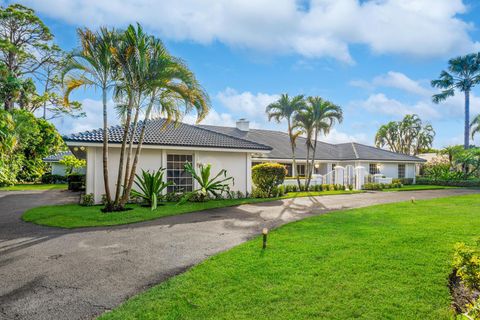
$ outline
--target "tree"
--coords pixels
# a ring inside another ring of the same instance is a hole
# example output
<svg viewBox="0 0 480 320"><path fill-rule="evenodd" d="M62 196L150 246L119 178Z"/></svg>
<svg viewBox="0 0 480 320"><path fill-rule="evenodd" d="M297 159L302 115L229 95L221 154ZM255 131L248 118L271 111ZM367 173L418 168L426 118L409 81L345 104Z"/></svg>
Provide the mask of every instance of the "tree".
<svg viewBox="0 0 480 320"><path fill-rule="evenodd" d="M79 159L73 155L65 155L60 161L59 159L59 163L65 166L65 171L67 175L70 175L75 171L79 172L77 170L86 166L86 161L83 159Z"/></svg>
<svg viewBox="0 0 480 320"><path fill-rule="evenodd" d="M442 90L443 92L433 95L432 99L435 104L445 100L449 97L454 96L456 89L464 93L465 105L464 139L464 149L468 149L470 146L470 135L469 131L470 125L470 93L473 87L479 83L480 83L480 53L475 54L470 54L454 58L448 61L448 71L445 70L441 72L439 79L431 81L431 85Z"/></svg>
<svg viewBox="0 0 480 320"><path fill-rule="evenodd" d="M471 136L473 140L474 138L474 136L478 133L480 133L480 114L473 119L470 125L471 131Z"/></svg>
<svg viewBox="0 0 480 320"><path fill-rule="evenodd" d="M69 56L62 71L61 78L66 87L64 99L66 104L69 104L69 96L72 91L82 87L93 87L99 89L102 93L103 119L103 175L106 199L105 209L108 211L112 210L113 204L109 184L108 155L108 129L107 96L109 90L113 88L118 77L118 73L115 69L116 64L112 55L111 51L118 36L115 30L109 30L105 28L101 28L98 32L92 32L90 29L78 30L78 34L81 44L81 48L73 51Z"/></svg>
<svg viewBox="0 0 480 320"><path fill-rule="evenodd" d="M181 60L170 55L160 40L145 34L140 25L134 26L130 25L122 35L120 40L112 51L118 66L120 76L116 88L116 96L119 100L124 118L124 141L120 157L120 162L115 201L114 202L115 210L122 210L128 200L133 184L139 156L142 148L147 123L155 107L158 114L166 117L166 123L180 120L183 114L195 109L197 115L197 122L202 120L209 111L209 98L191 71ZM121 195L118 187L123 180L123 191ZM139 122L139 114L144 113L143 121ZM135 155L132 154L134 144L136 144ZM125 172L123 166L126 155ZM129 145L127 150L127 141Z"/></svg>
<svg viewBox="0 0 480 320"><path fill-rule="evenodd" d="M301 134L300 132L295 130L293 124L296 114L305 107L304 95L298 95L292 98L290 98L288 94L282 94L280 98L276 102L272 103L266 107L266 112L268 116L269 121L273 119L278 123L282 120L287 120L287 130L289 137L292 154L293 167L295 171L297 170L296 163L296 158L295 154L296 142L297 137ZM300 180L297 173L297 183L300 188Z"/></svg>
<svg viewBox="0 0 480 320"><path fill-rule="evenodd" d="M333 126L336 122L341 123L343 120L343 112L340 106L336 105L329 101L325 100L320 97L307 97L307 109L311 110L310 112L313 123L313 132L312 136L313 140L312 150L313 148L311 163L307 173L306 190L309 187L311 179L312 171L313 171L317 145L319 134L328 134ZM308 156L307 161L308 163Z"/></svg>
<svg viewBox="0 0 480 320"><path fill-rule="evenodd" d="M310 152L313 151L313 139L315 128L314 111L311 106L305 106L302 110L298 111L295 117L293 125L294 129L295 129L306 138L306 146L307 150L306 154L305 185L306 187L308 183L308 179L310 175L310 166L309 162L310 156Z"/></svg>
<svg viewBox="0 0 480 320"><path fill-rule="evenodd" d="M402 120L397 122L393 121L381 126L377 132L375 138L375 145L378 147L385 147L394 152L412 155L416 155L425 150L431 148L435 136L435 132L433 128L430 124L423 124L422 120L416 115L406 115Z"/></svg>

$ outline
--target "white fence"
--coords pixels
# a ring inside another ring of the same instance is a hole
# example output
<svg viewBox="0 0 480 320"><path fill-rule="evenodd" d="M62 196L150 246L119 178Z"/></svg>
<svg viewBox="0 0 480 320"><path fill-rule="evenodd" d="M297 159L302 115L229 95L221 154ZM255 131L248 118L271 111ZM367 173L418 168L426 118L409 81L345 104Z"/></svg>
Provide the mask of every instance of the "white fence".
<svg viewBox="0 0 480 320"><path fill-rule="evenodd" d="M362 189L364 184L371 182L388 184L392 182L392 178L384 178L382 174L374 175L370 175L365 168L360 166L356 167L348 165L344 167L340 166L335 166L334 170L331 171L324 175L316 174L312 174L312 177L310 185L333 184L348 186L353 186L353 189L359 190ZM297 179L288 179L284 181L284 185L297 185ZM305 184L305 178L300 178L301 184Z"/></svg>

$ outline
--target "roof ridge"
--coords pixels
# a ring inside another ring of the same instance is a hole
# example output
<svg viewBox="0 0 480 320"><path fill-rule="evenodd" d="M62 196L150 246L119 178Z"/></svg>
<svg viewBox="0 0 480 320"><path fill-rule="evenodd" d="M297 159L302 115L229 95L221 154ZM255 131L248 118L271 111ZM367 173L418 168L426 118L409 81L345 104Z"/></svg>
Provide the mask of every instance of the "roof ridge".
<svg viewBox="0 0 480 320"><path fill-rule="evenodd" d="M354 143L353 140L351 143L356 159L359 159L359 156Z"/></svg>

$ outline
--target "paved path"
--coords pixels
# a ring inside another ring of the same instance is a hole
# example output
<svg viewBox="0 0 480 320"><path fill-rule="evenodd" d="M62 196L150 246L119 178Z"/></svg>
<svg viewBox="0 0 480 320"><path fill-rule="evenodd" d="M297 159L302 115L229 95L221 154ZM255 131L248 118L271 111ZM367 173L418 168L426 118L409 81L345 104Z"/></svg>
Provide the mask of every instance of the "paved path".
<svg viewBox="0 0 480 320"><path fill-rule="evenodd" d="M237 245L258 234L263 227L273 227L309 216L335 210L408 200L413 196L418 199L424 199L478 192L466 190L446 190L406 192L384 192L291 199L266 203L211 210L160 219L152 221L117 227L68 230L37 226L22 222L19 218L27 208L53 202L58 203L72 202L74 198L66 192L57 191L37 192L18 192L0 193L0 319L89 319L113 308L129 297L180 272L212 255Z"/></svg>

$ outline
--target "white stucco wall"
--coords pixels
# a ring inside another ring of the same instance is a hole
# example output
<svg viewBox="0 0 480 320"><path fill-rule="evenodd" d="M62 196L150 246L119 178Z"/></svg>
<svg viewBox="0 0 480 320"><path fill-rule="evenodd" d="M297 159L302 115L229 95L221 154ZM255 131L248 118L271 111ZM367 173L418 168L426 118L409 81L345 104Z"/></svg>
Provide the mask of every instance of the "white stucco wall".
<svg viewBox="0 0 480 320"><path fill-rule="evenodd" d="M161 167L166 167L167 154L192 154L195 167L199 164L212 164L212 174L216 174L222 169L227 169L227 176L232 176L235 180L234 185L231 186L231 190L246 192L251 192L251 167L250 154L245 152L193 151L165 149L142 149L137 171L141 173L141 169L148 170L157 170ZM93 193L95 197L95 202L100 202L102 196L105 192L103 180L103 156L101 147L87 147L87 168L86 193ZM113 198L115 192L120 154L120 148L109 148L109 181L110 189Z"/></svg>
<svg viewBox="0 0 480 320"><path fill-rule="evenodd" d="M398 178L398 165L402 163L390 162L371 162L372 163L376 163L380 165L380 173L384 175L389 178ZM411 163L404 163L405 165L405 178L415 178L415 164ZM369 166L370 162L364 162L365 163L360 163L360 165L365 167L368 173L369 169Z"/></svg>

